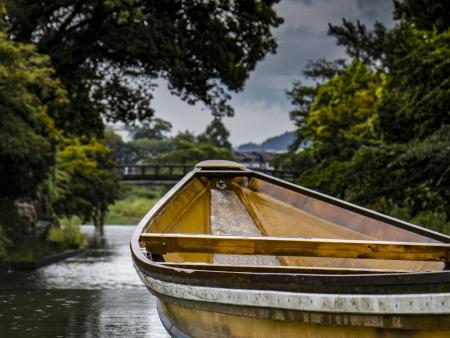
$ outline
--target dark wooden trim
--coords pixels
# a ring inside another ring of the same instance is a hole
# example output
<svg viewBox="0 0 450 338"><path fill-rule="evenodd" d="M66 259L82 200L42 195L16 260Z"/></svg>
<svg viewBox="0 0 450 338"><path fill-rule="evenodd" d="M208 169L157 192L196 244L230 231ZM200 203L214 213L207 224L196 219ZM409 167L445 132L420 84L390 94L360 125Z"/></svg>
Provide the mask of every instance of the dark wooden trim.
<svg viewBox="0 0 450 338"><path fill-rule="evenodd" d="M213 287L258 290L323 293L346 294L421 294L443 292L450 292L450 272L387 273L379 274L315 274L293 273L263 273L220 271L197 270L169 267L155 263L145 268L137 267L141 272L153 278L172 283Z"/></svg>

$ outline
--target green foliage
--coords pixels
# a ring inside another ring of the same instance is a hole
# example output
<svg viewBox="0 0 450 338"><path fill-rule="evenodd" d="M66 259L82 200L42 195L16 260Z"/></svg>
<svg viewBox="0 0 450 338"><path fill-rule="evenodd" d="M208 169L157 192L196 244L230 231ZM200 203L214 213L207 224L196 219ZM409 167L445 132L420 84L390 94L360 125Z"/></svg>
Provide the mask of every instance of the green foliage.
<svg viewBox="0 0 450 338"><path fill-rule="evenodd" d="M432 230L447 234L450 234L450 222L447 221L447 215L443 212L437 212L430 210L423 211L414 216L412 215L411 210L405 207L402 208L395 205L389 207L389 211L392 216L397 217L403 219L408 219L414 224L426 227Z"/></svg>
<svg viewBox="0 0 450 338"><path fill-rule="evenodd" d="M349 194L350 198L367 204L376 202L387 196L400 207L408 207L413 217L423 211L448 212L450 205L450 192L448 188L450 184L450 126L444 126L424 140L415 140L405 144L396 144L385 147L375 148L361 148L352 160L352 175L354 180Z"/></svg>
<svg viewBox="0 0 450 338"><path fill-rule="evenodd" d="M53 71L49 64L49 59L43 55L36 53L35 48L28 44L11 42L4 33L0 31L0 114L1 118L0 129L0 176L1 196L12 198L35 195L38 186L45 180L50 169L54 162L54 150L59 134L48 114L48 106L51 102L55 107L65 105L65 94L59 82L53 79Z"/></svg>
<svg viewBox="0 0 450 338"><path fill-rule="evenodd" d="M168 80L171 91L190 103L202 100L216 115L231 114L233 109L227 103L230 97L226 90L241 91L249 73L268 52L275 52L276 44L270 29L278 26L282 21L272 8L278 0L250 1L178 1L166 2L137 0L133 1L87 0L74 2L66 0L48 2L29 0L7 0L9 33L18 41L35 42L41 52L49 55L58 75L69 93L71 109L63 112L59 111L52 114L58 128L76 133L90 132L99 134L102 126L102 117L108 120L132 121L151 117L153 113L150 104L155 78L162 77Z"/></svg>
<svg viewBox="0 0 450 338"><path fill-rule="evenodd" d="M119 198L114 204L109 207L105 222L108 224L123 224L127 225L132 224L137 224L150 209L163 195L168 189L164 187L128 187L123 189Z"/></svg>
<svg viewBox="0 0 450 338"><path fill-rule="evenodd" d="M377 110L382 98L384 76L370 71L369 67L355 61L341 70L339 74L333 76L325 82L315 87L308 88L297 83L290 95L294 103L304 102L300 108L291 112L291 117L295 122L298 128L297 135L300 140L296 142L298 146L306 141L312 141L312 154L316 161L351 158L355 150L364 145L377 143L378 136L377 131L378 124L377 117Z"/></svg>
<svg viewBox="0 0 450 338"><path fill-rule="evenodd" d="M171 145L169 140L163 139L156 139L140 138L125 143L120 136L112 132L108 131L105 134L105 143L112 151L111 155L113 160L118 164L124 164L135 163L139 161L152 159L163 153L171 150Z"/></svg>
<svg viewBox="0 0 450 338"><path fill-rule="evenodd" d="M153 199L149 199L140 197L130 197L123 200L119 200L114 203L109 209L105 219L106 224L118 224L129 225L131 224L136 225L140 221L156 202L157 200Z"/></svg>
<svg viewBox="0 0 450 338"><path fill-rule="evenodd" d="M77 138L65 139L63 144L59 148L56 159L56 171L61 173L56 178L56 185L61 188L62 192L54 203L54 208L58 215L63 216L69 216L77 215L85 222L89 220L93 220L102 224L108 205L114 201L117 196L119 188L118 184L119 176L114 170L115 165L110 156L110 149L106 146L95 139L86 137L82 138Z"/></svg>
<svg viewBox="0 0 450 338"><path fill-rule="evenodd" d="M156 135L153 126L135 129L142 135L152 136L152 138L136 138L129 142L124 142L120 136L109 131L105 133L106 143L112 150L112 158L118 163L124 164L135 163L139 161L144 161L148 163L170 163L193 164L206 159L234 159L229 140L228 142L229 133L219 118L214 118L214 120L209 124L204 132L197 136L188 131L178 133L175 137L168 138L162 137L154 137L157 135L163 136L158 132ZM161 126L167 125L167 122L162 120L157 123Z"/></svg>
<svg viewBox="0 0 450 338"><path fill-rule="evenodd" d="M395 9L394 16L397 19L401 19L404 21L409 22L419 29L425 29L431 31L436 30L440 32L447 30L450 25L450 16L447 14L450 13L450 4L448 1L424 0L404 0L402 1L394 0Z"/></svg>
<svg viewBox="0 0 450 338"><path fill-rule="evenodd" d="M118 200L122 200L127 199L133 197L143 198L157 200L161 198L169 189L167 186L153 186L149 187L137 186L124 186L121 190Z"/></svg>
<svg viewBox="0 0 450 338"><path fill-rule="evenodd" d="M221 119L216 117L212 121L206 128L205 132L201 134L197 137L199 143L207 143L219 148L223 148L231 150L232 146L228 139L230 134L223 123Z"/></svg>
<svg viewBox="0 0 450 338"><path fill-rule="evenodd" d="M59 227L52 227L48 233L47 240L51 243L57 244L60 250L79 249L83 249L86 244L86 240L84 235L80 229L80 225L69 219L68 223Z"/></svg>
<svg viewBox="0 0 450 338"><path fill-rule="evenodd" d="M450 102L450 30L438 34L434 31L426 31L409 28L401 31L404 39L402 45L403 53L390 58L385 61L390 71L386 89L387 95L383 105L380 110L380 120L383 130L383 134L387 142L404 143L416 138L424 138L432 134L444 124L450 124L449 108Z"/></svg>
<svg viewBox="0 0 450 338"><path fill-rule="evenodd" d="M218 147L208 143L201 143L194 140L186 133L181 133L170 140L171 148L168 152L162 153L153 160L157 163L169 163L194 164L207 159L234 159L231 149Z"/></svg>
<svg viewBox="0 0 450 338"><path fill-rule="evenodd" d="M313 150L309 149L305 149L297 152L290 152L277 154L273 155L270 159L271 164L276 168L280 169L284 169L295 172L300 173L304 173L312 169L316 163L311 154Z"/></svg>
<svg viewBox="0 0 450 338"><path fill-rule="evenodd" d="M296 108L291 115L297 126L297 139L289 154L276 157L273 162L278 167L287 169L295 168L301 171L300 183L315 189L404 218L439 231L449 232L450 212L450 116L450 33L448 15L448 1L408 0L396 3L395 16L400 20L396 26L389 30L378 22L370 32L361 22L354 23L344 20L341 26L330 25L330 34L336 36L338 44L345 46L348 54L354 60L348 65L341 61L331 62L320 60L310 65L304 74L316 80L316 85L307 87L297 82L289 94ZM296 150L306 145L308 149L301 151Z"/></svg>
<svg viewBox="0 0 450 338"><path fill-rule="evenodd" d="M3 226L0 223L0 264L6 260L8 256L8 249L11 245L12 244L11 242L6 236Z"/></svg>
<svg viewBox="0 0 450 338"><path fill-rule="evenodd" d="M134 126L129 128L132 134L133 140L146 139L159 140L163 140L168 138L167 134L171 132L172 127L171 123L162 119L158 118L154 118L149 121L145 121L140 125Z"/></svg>

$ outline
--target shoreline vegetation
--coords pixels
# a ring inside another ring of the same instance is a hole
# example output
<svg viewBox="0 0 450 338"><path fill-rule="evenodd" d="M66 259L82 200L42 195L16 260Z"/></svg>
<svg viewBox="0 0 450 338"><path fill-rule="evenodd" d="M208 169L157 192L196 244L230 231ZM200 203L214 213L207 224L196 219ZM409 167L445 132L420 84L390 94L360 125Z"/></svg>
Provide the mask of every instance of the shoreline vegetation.
<svg viewBox="0 0 450 338"><path fill-rule="evenodd" d="M76 216L58 219L59 226L53 226L47 229L37 226L35 229L35 236L24 242L19 246L15 246L2 235L3 227L0 226L0 262L3 262L3 267L21 266L33 268L40 266L39 262L45 260L49 257L56 257L51 263L70 257L66 253L83 251L88 245L86 236L81 231L82 220ZM105 224L124 225L136 225L150 209L169 188L164 186L146 187L123 186L116 202L109 207L105 220Z"/></svg>
<svg viewBox="0 0 450 338"><path fill-rule="evenodd" d="M170 188L163 186L145 187L123 186L118 199L108 209L105 219L105 224L122 225L136 225L142 218L165 193Z"/></svg>
<svg viewBox="0 0 450 338"><path fill-rule="evenodd" d="M3 240L0 244L0 267L13 268L18 267L26 269L28 268L32 269L58 261L69 257L84 250L88 244L85 236L80 229L81 223L78 218L73 217L69 219L60 219L60 226L53 226L49 229L38 229L34 235L19 245L13 246L11 241Z"/></svg>

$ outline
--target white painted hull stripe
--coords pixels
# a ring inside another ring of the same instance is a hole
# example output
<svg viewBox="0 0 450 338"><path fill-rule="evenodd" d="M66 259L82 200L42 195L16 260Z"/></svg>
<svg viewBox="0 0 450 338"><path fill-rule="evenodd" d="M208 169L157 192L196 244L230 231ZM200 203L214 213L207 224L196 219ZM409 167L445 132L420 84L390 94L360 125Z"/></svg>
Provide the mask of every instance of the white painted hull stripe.
<svg viewBox="0 0 450 338"><path fill-rule="evenodd" d="M416 294L386 295L361 295L305 293L284 292L261 290L251 290L193 286L167 282L152 278L137 269L140 278L149 289L159 294L190 301L198 301L243 306L274 308L311 312L340 313L384 314L425 315L450 314L450 293Z"/></svg>

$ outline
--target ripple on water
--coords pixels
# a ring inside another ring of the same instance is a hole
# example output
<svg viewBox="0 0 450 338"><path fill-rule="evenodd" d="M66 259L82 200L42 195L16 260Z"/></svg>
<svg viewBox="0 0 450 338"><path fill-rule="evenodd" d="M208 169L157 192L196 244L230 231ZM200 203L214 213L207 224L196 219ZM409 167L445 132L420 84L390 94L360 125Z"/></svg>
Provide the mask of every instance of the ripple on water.
<svg viewBox="0 0 450 338"><path fill-rule="evenodd" d="M156 311L156 300L143 286L132 265L128 242L135 227L119 226L105 226L106 243L104 247L88 251L80 256L30 272L14 272L0 275L0 337L77 337L81 336L92 337L137 337L168 338L169 336L161 324ZM83 226L83 231L89 235L93 234L93 226Z"/></svg>

